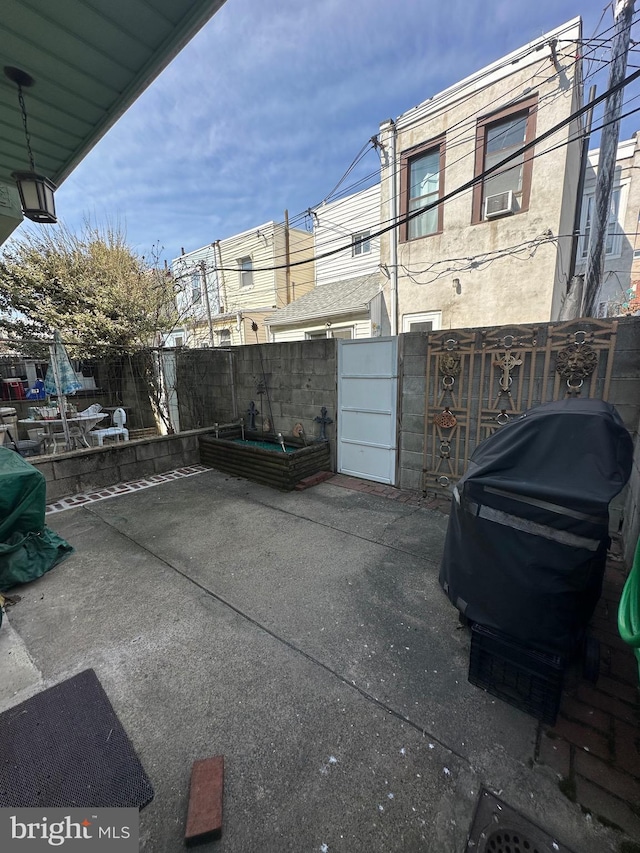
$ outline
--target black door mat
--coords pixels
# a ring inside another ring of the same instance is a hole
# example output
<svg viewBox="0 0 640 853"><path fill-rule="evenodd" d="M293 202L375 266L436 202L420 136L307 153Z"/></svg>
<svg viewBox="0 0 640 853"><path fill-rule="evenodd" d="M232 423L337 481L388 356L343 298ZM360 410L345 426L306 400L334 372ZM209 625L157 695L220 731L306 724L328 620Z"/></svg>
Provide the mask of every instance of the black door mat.
<svg viewBox="0 0 640 853"><path fill-rule="evenodd" d="M154 798L153 788L107 696L94 671L89 669L38 694L0 715L0 807L96 807L143 807Z"/></svg>
<svg viewBox="0 0 640 853"><path fill-rule="evenodd" d="M467 842L466 853L530 853L573 853L570 849L487 790L482 787Z"/></svg>

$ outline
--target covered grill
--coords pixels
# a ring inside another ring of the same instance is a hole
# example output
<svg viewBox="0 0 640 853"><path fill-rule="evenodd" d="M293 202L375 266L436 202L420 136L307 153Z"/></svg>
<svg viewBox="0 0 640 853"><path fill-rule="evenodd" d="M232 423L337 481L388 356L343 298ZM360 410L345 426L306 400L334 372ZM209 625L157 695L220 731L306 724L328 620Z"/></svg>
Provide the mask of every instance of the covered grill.
<svg viewBox="0 0 640 853"><path fill-rule="evenodd" d="M633 451L632 440L614 406L595 399L569 399L540 406L488 437L474 450L467 472L455 488L439 581L451 601L470 622L501 632L533 650L566 658L578 650L600 594L608 546L609 502L622 489L630 476Z"/></svg>

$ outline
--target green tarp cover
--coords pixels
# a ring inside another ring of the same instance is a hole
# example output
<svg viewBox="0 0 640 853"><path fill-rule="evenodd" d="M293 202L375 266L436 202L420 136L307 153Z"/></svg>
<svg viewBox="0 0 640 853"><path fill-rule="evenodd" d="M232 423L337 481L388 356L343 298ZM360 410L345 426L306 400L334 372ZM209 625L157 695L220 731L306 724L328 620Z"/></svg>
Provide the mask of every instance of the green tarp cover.
<svg viewBox="0 0 640 853"><path fill-rule="evenodd" d="M41 472L12 450L0 446L0 592L40 577L72 553L73 549L67 542L45 526L46 482Z"/></svg>

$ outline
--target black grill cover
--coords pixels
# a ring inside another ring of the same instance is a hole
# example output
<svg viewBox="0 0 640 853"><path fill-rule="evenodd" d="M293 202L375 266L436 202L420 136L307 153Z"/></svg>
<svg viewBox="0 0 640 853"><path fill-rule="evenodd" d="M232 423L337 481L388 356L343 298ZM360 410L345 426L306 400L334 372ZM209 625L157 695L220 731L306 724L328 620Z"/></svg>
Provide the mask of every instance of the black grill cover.
<svg viewBox="0 0 640 853"><path fill-rule="evenodd" d="M631 437L613 406L595 399L569 399L539 406L487 438L474 451L467 471L455 488L439 581L453 604L471 621L502 631L538 650L565 656L575 652L600 596L608 545L608 504L621 491L630 476L633 452Z"/></svg>

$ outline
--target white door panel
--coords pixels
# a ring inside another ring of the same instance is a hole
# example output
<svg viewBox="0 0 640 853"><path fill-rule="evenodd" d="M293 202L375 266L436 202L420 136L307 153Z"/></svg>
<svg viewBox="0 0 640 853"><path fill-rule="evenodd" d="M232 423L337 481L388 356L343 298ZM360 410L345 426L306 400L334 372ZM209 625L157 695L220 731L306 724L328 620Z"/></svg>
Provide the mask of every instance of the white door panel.
<svg viewBox="0 0 640 853"><path fill-rule="evenodd" d="M378 338L363 340L340 340L338 346L338 466L340 472L393 485L396 479L397 347L397 338Z"/></svg>

